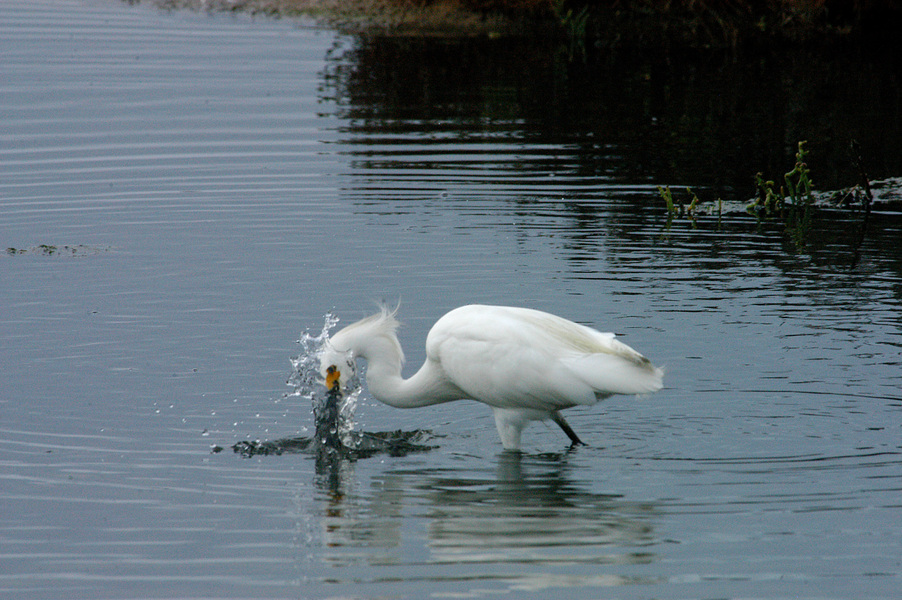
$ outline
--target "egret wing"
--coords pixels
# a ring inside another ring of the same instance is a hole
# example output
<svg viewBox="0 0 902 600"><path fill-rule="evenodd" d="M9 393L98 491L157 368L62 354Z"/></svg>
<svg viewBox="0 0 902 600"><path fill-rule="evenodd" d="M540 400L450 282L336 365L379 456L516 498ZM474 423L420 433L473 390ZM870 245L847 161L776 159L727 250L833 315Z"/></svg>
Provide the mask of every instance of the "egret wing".
<svg viewBox="0 0 902 600"><path fill-rule="evenodd" d="M456 309L438 321L427 338L427 354L440 363L448 377L472 398L500 408L534 408L540 410L554 410L581 404L591 404L611 394L641 394L661 389L662 372L636 351L615 339L614 334L601 332L550 314L530 309L473 305Z"/></svg>
<svg viewBox="0 0 902 600"><path fill-rule="evenodd" d="M594 391L582 378L575 377L570 367L560 360L573 354L544 329L524 319L524 313L545 314L525 309L508 309L500 310L496 307L468 307L468 312L457 309L439 321L430 333L427 342L427 354L442 365L445 375L472 398L500 408L529 408L546 411L569 407L579 404L592 404L597 400Z"/></svg>

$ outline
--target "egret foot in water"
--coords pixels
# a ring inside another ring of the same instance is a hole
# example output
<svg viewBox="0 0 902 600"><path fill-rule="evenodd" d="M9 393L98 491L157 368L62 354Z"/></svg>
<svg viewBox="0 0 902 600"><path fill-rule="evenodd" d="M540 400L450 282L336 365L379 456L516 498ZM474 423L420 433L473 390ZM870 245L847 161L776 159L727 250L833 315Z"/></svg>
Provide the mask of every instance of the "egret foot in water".
<svg viewBox="0 0 902 600"><path fill-rule="evenodd" d="M564 432L570 439L572 443L572 446L586 445L577 435L559 412L555 411L552 412L550 417Z"/></svg>

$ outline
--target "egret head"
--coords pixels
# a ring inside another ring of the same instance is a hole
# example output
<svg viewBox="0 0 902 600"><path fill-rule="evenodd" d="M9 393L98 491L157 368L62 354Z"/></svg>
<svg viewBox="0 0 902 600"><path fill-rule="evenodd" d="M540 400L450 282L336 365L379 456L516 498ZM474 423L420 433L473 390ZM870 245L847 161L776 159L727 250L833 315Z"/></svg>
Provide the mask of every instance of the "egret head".
<svg viewBox="0 0 902 600"><path fill-rule="evenodd" d="M352 351L342 351L337 349L331 344L327 342L320 359L320 373L323 377L324 383L328 391L338 391L344 394L349 382L356 376L356 361Z"/></svg>
<svg viewBox="0 0 902 600"><path fill-rule="evenodd" d="M395 332L399 324L394 317L394 311L384 308L380 313L363 319L345 327L326 340L320 360L320 372L328 391L337 389L343 395L351 391L348 386L356 386L356 362L358 358L370 362L370 374L375 360L381 366L387 365L400 372L403 361L403 353Z"/></svg>

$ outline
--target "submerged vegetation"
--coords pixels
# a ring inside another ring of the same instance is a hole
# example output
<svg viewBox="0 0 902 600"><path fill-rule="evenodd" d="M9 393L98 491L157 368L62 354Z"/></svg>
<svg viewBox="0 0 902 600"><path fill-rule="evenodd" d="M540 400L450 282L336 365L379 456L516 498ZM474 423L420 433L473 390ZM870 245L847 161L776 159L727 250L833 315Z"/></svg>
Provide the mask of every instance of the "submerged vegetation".
<svg viewBox="0 0 902 600"><path fill-rule="evenodd" d="M488 35L539 33L566 37L574 44L612 45L679 43L700 46L731 46L748 39L804 40L826 36L875 35L894 35L902 14L902 4L894 0L734 0L727 2L710 0L405 0L149 0L165 8L188 8L213 11L236 11L277 16L307 16L340 28L405 34Z"/></svg>

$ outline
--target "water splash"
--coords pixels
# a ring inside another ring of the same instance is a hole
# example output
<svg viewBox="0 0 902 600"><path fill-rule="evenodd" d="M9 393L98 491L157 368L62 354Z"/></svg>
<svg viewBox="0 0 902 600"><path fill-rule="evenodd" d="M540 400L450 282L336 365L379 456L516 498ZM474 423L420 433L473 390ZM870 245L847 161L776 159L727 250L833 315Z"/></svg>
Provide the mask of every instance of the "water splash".
<svg viewBox="0 0 902 600"><path fill-rule="evenodd" d="M323 327L319 334L312 334L309 329L303 333L298 341L301 347L301 353L290 360L294 370L286 383L294 389L287 397L296 397L311 403L316 433L313 440L314 448L318 450L326 449L335 450L345 447L352 448L356 447L355 423L354 416L362 389L359 379L356 375L348 379L343 390L328 390L320 372L320 360L327 346L331 330L336 326L339 320L334 314L326 313Z"/></svg>
<svg viewBox="0 0 902 600"><path fill-rule="evenodd" d="M319 466L336 466L336 461L366 457L381 453L401 455L433 449L420 443L432 436L428 431L365 432L356 430L354 415L363 389L357 374L349 378L342 389L327 389L320 371L321 358L327 346L331 330L340 322L337 317L328 312L321 331L315 334L308 330L303 333L298 341L302 351L290 360L293 370L286 383L293 390L285 394L284 399L295 399L310 403L316 430L312 438L304 437L287 438L270 441L241 441L232 446L233 451L245 457L260 455L280 455L285 453L314 452Z"/></svg>

